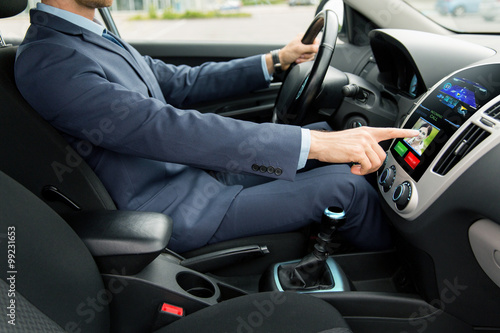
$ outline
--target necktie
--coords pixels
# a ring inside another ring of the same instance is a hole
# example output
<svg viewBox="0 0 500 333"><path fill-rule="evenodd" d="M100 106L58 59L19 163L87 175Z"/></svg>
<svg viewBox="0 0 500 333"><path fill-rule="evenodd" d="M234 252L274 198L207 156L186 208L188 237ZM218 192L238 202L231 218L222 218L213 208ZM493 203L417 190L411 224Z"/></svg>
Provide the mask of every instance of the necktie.
<svg viewBox="0 0 500 333"><path fill-rule="evenodd" d="M124 46L111 34L105 29L103 32L102 36L107 39L121 47L124 48Z"/></svg>

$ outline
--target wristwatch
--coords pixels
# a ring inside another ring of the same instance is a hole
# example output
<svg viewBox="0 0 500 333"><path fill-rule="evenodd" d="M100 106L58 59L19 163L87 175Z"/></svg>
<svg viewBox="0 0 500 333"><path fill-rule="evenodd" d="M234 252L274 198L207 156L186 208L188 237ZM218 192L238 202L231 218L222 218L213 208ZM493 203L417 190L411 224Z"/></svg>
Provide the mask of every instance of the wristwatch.
<svg viewBox="0 0 500 333"><path fill-rule="evenodd" d="M270 52L272 58L274 69L276 73L280 73L282 72L282 68L281 63L279 57L279 53L280 49L275 49L277 50L273 50Z"/></svg>

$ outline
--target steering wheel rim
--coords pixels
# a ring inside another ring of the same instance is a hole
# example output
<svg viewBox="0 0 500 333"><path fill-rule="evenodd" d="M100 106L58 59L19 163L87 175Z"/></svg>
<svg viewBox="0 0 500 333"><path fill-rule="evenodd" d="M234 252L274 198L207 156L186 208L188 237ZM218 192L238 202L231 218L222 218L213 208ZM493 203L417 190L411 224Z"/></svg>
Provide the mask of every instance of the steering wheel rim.
<svg viewBox="0 0 500 333"><path fill-rule="evenodd" d="M273 113L273 123L300 124L304 118L308 109L320 91L322 83L325 77L331 62L335 48L339 27L338 19L334 11L328 10L323 10L317 14L311 23L302 39L303 44L312 44L322 29L323 35L314 61L298 64L292 64L286 73L284 81L278 93Z"/></svg>

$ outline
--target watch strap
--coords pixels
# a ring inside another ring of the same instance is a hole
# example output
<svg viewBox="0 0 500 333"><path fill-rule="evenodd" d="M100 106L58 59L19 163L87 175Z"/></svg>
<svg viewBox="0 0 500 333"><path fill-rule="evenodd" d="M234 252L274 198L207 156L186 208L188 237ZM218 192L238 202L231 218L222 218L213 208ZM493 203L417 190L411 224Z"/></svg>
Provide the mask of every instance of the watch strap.
<svg viewBox="0 0 500 333"><path fill-rule="evenodd" d="M281 63L279 57L279 53L280 49L278 49L270 51L272 59L274 68L276 73L280 73L282 70Z"/></svg>

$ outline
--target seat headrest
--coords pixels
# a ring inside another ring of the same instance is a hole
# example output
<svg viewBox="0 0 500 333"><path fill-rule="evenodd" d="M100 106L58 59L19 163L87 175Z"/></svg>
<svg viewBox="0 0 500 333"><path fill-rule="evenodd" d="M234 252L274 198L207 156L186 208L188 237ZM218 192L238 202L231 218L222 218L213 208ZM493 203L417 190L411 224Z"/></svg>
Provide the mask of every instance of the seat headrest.
<svg viewBox="0 0 500 333"><path fill-rule="evenodd" d="M14 16L20 13L25 10L28 5L28 0L1 0L0 3L0 18L4 18Z"/></svg>

